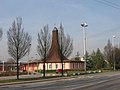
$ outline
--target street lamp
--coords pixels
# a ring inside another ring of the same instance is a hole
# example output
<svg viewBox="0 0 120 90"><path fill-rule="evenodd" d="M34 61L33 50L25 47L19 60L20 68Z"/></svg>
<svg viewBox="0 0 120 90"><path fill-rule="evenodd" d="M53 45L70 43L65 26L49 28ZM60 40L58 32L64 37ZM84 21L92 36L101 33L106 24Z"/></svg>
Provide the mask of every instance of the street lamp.
<svg viewBox="0 0 120 90"><path fill-rule="evenodd" d="M113 56L114 66L114 70L116 70L116 67L115 62L116 64L115 59L115 40L116 36L114 34L113 36Z"/></svg>
<svg viewBox="0 0 120 90"><path fill-rule="evenodd" d="M86 29L85 29L88 25L86 23L82 23L81 26L83 29L83 39L84 51L84 61L85 59L84 68L86 72Z"/></svg>

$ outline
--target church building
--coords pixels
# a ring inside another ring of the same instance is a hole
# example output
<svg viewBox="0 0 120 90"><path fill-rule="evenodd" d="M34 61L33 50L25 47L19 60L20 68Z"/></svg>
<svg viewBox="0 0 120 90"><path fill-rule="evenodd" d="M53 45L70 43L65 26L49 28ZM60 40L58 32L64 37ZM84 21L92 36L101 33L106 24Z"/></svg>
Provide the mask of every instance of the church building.
<svg viewBox="0 0 120 90"><path fill-rule="evenodd" d="M58 30L55 26L52 32L52 43L48 56L45 64L46 70L53 70L62 69L61 57L60 48L58 40ZM63 56L62 60L63 58L63 68L66 70L71 70L69 69L74 70L83 70L84 68L84 61L77 60L79 61L75 60L71 60L67 58L64 56ZM23 69L28 71L29 69L29 72L34 72L36 70L43 70L43 60L42 60L38 62L32 62L28 64L30 65L26 64L23 68Z"/></svg>

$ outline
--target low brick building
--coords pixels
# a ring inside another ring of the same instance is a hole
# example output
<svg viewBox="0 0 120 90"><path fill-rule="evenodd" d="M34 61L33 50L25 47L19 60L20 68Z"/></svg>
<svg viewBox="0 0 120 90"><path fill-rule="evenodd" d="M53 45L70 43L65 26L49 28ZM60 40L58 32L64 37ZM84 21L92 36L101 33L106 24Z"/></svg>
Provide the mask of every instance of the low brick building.
<svg viewBox="0 0 120 90"><path fill-rule="evenodd" d="M60 48L58 40L58 30L55 26L52 32L52 42L51 49L50 50L45 64L46 70L54 70L61 69L62 68L61 59ZM84 62L83 61L79 61L71 60L67 59L64 55L61 56L63 56L62 60L63 58L63 65L64 69L76 69L83 70L84 68ZM41 60L42 61L30 62L32 63L25 64L23 69L28 71L28 67L29 67L29 71L32 72L34 72L36 70L43 70L43 61Z"/></svg>

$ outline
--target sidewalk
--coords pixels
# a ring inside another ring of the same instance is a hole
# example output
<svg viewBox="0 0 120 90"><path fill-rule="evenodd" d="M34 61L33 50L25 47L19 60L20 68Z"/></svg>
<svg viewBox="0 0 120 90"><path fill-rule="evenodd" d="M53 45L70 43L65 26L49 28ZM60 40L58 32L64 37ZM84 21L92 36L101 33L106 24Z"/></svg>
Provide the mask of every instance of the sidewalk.
<svg viewBox="0 0 120 90"><path fill-rule="evenodd" d="M42 77L42 74L34 74L36 75L31 74L29 75L19 75L19 77L20 79L25 78L33 78ZM0 77L0 80L5 80L16 79L18 77L16 76L6 76L4 77Z"/></svg>
<svg viewBox="0 0 120 90"><path fill-rule="evenodd" d="M19 75L20 80L21 79L28 78L37 78L38 76L38 78L43 76L43 74L37 73L35 74L31 74L27 75L29 74L23 75ZM0 77L0 80L5 80L16 79L18 77L16 76L2 76L4 77ZM61 74L46 74L46 76L61 76ZM66 76L66 74L63 75Z"/></svg>
<svg viewBox="0 0 120 90"><path fill-rule="evenodd" d="M0 87L1 86L9 85L18 84L30 83L41 82L51 81L55 81L59 80L57 81L61 80L70 79L76 78L79 76L72 76L68 77L64 77L52 78L40 79L36 80L22 81L14 82L4 83L0 83ZM42 77L42 75L38 74L36 75L20 75L20 78L33 78ZM16 76L8 76L6 77L0 77L0 80L11 80L9 79L13 80L11 79L16 79Z"/></svg>

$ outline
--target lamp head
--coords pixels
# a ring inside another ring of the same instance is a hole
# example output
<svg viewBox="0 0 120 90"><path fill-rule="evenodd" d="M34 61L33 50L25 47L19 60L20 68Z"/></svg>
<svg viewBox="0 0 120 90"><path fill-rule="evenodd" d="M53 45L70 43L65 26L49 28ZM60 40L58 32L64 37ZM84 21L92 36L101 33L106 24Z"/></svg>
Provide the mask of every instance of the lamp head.
<svg viewBox="0 0 120 90"><path fill-rule="evenodd" d="M113 38L116 38L115 34L114 36L113 34Z"/></svg>
<svg viewBox="0 0 120 90"><path fill-rule="evenodd" d="M87 23L82 23L81 26L83 27L87 27L88 26Z"/></svg>

